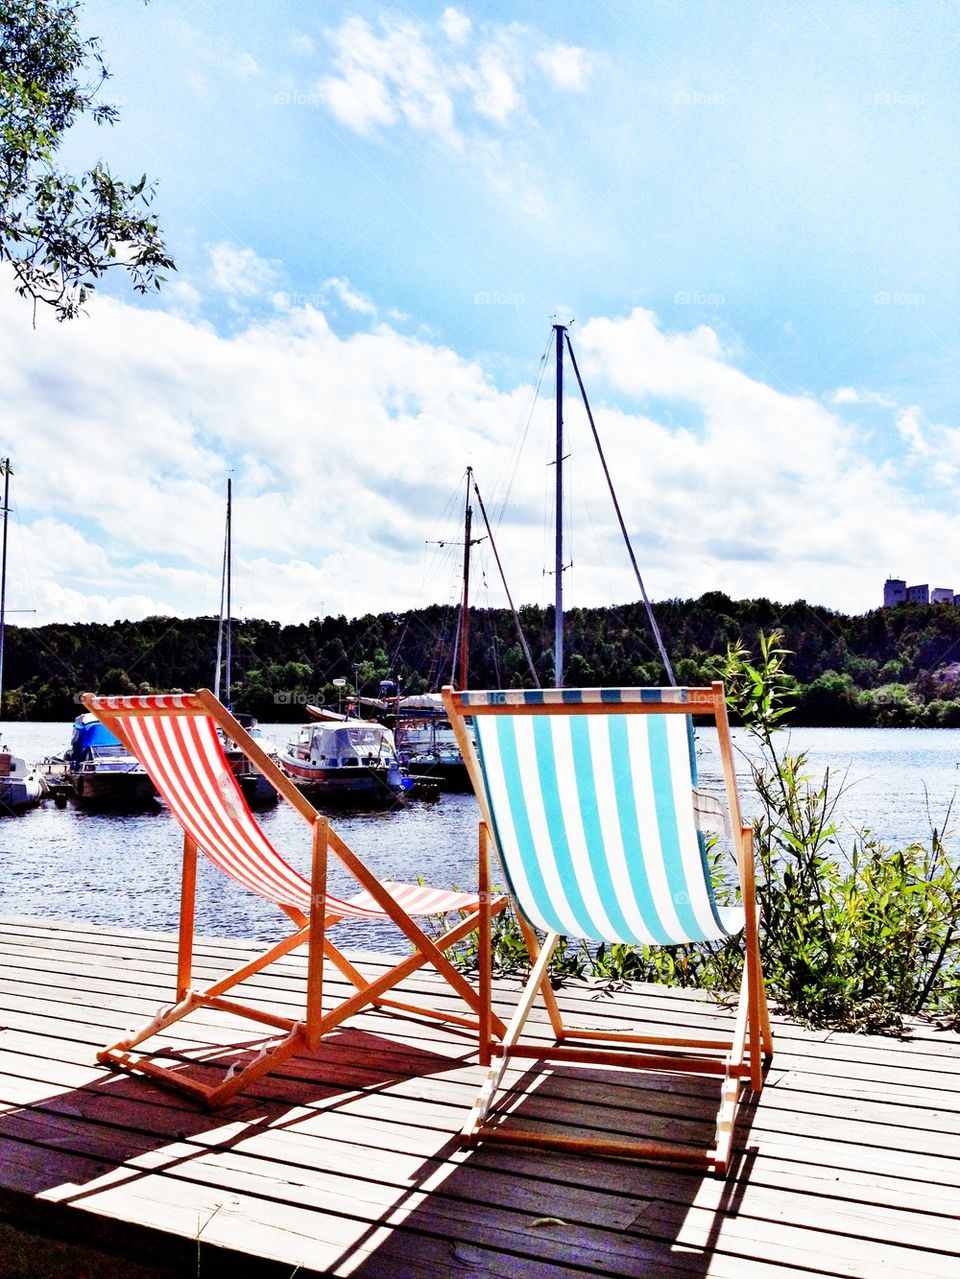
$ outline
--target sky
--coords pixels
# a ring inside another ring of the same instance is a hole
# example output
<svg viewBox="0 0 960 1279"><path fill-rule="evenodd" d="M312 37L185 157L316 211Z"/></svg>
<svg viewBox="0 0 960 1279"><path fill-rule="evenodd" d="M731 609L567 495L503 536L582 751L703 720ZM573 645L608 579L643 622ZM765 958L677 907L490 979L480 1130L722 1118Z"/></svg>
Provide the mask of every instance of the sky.
<svg viewBox="0 0 960 1279"><path fill-rule="evenodd" d="M110 130L81 123L64 143L63 160L79 169L103 157L118 176L156 182L155 209L178 268L158 294L142 299L119 277L100 286L85 315L65 325L31 309L0 274L0 448L13 459L7 602L13 624L210 614L219 610L226 478L233 480L233 613L290 622L455 601L466 467L473 467L515 602L552 603L554 439L553 324L567 323L640 569L653 600L721 592L811 602L854 614L879 605L886 576L960 589L959 327L960 5L934 0L614 0L528 5L214 0L87 0L82 30L99 36L121 122ZM568 605L606 606L639 598L581 405L565 399L567 503L564 590ZM504 603L488 541L476 548L475 602Z"/></svg>

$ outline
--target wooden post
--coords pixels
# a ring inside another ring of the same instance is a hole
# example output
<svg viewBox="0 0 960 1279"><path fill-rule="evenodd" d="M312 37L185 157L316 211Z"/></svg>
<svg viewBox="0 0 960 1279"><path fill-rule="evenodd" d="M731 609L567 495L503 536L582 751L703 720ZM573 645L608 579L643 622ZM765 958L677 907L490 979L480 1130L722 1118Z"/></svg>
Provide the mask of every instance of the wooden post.
<svg viewBox="0 0 960 1279"><path fill-rule="evenodd" d="M192 948L194 931L197 855L197 845L185 831L184 833L179 932L177 980L177 1002L181 1001L189 991L192 975Z"/></svg>
<svg viewBox="0 0 960 1279"><path fill-rule="evenodd" d="M324 923L326 911L326 890L329 825L326 817L318 814L313 827L310 914L310 937L308 945L306 1032L308 1047L314 1051L319 1045L321 1036L323 980L324 940Z"/></svg>

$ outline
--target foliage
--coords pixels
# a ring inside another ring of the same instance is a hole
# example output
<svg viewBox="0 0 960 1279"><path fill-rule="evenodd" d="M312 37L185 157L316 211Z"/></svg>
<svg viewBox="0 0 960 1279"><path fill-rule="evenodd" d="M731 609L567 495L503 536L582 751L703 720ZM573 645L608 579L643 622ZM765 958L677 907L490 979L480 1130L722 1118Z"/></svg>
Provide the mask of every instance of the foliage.
<svg viewBox="0 0 960 1279"><path fill-rule="evenodd" d="M11 263L20 294L52 306L60 320L75 317L98 279L111 267L122 266L140 293L160 286L162 270L174 268L150 209L154 191L144 176L131 184L115 179L101 161L77 177L59 167L56 158L68 130L84 116L99 125L116 123L117 108L97 100L108 74L96 39L82 39L78 29L79 4L45 0L0 0L0 260Z"/></svg>
<svg viewBox="0 0 960 1279"><path fill-rule="evenodd" d="M717 676L713 655L733 646L755 651L774 623L791 653L788 682L792 724L840 724L949 727L960 725L960 607L907 605L850 618L801 603L782 606L763 600L734 601L715 591L696 600L663 602L657 606L661 626L670 643L675 669L685 683L702 684ZM325 617L290 626L254 619L233 623L234 706L268 721L303 719L307 701L336 705L340 695L332 680L346 679L346 693L376 694L380 678L395 677L410 694L432 689L449 680L456 609L435 605L407 612ZM217 620L152 617L136 622L8 627L5 657L5 712L41 719L69 719L77 692L101 686L106 671L125 672L135 685L163 691L211 684ZM651 641L642 603L609 608L572 609L566 631L571 683L645 685L663 683L664 675ZM531 680L507 610L473 609L470 682L479 687L516 687ZM520 616L544 683L552 678L553 609L523 606Z"/></svg>
<svg viewBox="0 0 960 1279"><path fill-rule="evenodd" d="M761 639L760 660L755 666L743 647L731 647L723 667L733 704L761 752L750 764L761 811L753 827L759 866L757 893L762 915L761 950L770 994L795 1015L814 1024L873 1030L901 1027L904 1017L925 1011L956 1013L960 1007L960 872L948 859L941 829L932 829L929 847L916 843L894 853L869 831L855 831L849 852L839 843L835 809L843 791L827 769L819 780L810 779L805 754L780 751L776 733L796 691L782 665L786 655L777 632Z"/></svg>

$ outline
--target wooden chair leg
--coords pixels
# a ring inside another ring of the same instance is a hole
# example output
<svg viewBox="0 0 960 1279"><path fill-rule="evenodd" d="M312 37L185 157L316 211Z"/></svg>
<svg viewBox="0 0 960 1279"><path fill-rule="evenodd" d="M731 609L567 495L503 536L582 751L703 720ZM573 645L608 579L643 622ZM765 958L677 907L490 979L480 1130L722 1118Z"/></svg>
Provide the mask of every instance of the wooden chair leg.
<svg viewBox="0 0 960 1279"><path fill-rule="evenodd" d="M190 987L192 976L192 954L195 918L196 878L198 848L196 844L185 831L184 835L179 928L177 979L177 1002L183 1000Z"/></svg>
<svg viewBox="0 0 960 1279"><path fill-rule="evenodd" d="M322 1008L328 837L328 819L319 814L313 825L312 840L312 862L310 916L310 935L307 964L306 1016L306 1036L308 1048L312 1051L319 1047L323 1012Z"/></svg>
<svg viewBox="0 0 960 1279"><path fill-rule="evenodd" d="M545 968L539 984L554 1034L559 1041L565 1036L565 1030L557 999ZM517 919L531 959L531 964L536 966L541 949L534 928L517 912ZM550 943L550 957L560 940L558 934L551 934L547 939Z"/></svg>
<svg viewBox="0 0 960 1279"><path fill-rule="evenodd" d="M479 1064L487 1068L491 1062L492 965L492 917L490 905L490 878L489 831L485 822L481 821L479 827L479 857L478 890L479 895L478 928L478 992L480 1000L478 1046Z"/></svg>
<svg viewBox="0 0 960 1279"><path fill-rule="evenodd" d="M539 952L525 987L498 1050L499 1060L491 1064L479 1094L462 1130L461 1139L466 1142L473 1141L479 1134L485 1122L499 1089L508 1060L509 1050L516 1045L548 969L549 963L559 939L558 934L549 934Z"/></svg>

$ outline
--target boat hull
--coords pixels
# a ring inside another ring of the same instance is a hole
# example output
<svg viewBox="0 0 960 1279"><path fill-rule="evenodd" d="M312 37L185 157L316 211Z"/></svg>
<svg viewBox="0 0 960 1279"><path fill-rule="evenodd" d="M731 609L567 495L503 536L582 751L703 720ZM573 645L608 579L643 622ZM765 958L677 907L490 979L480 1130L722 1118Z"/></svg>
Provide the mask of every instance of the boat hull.
<svg viewBox="0 0 960 1279"><path fill-rule="evenodd" d="M29 808L37 806L43 798L44 788L39 778L26 777L0 780L0 815L21 812Z"/></svg>
<svg viewBox="0 0 960 1279"><path fill-rule="evenodd" d="M473 789L465 763L459 755L453 759L446 759L426 754L424 755L411 755L403 760L404 766L411 776L428 778L437 783L442 790L450 792L468 792Z"/></svg>
<svg viewBox="0 0 960 1279"><path fill-rule="evenodd" d="M394 802L403 795L402 785L390 776L396 771L388 768L364 765L332 769L318 768L284 755L282 759L283 769L296 783L301 790L331 802L370 804Z"/></svg>
<svg viewBox="0 0 960 1279"><path fill-rule="evenodd" d="M157 793L149 776L144 772L105 772L91 770L69 775L73 798L82 805L90 807L137 810L159 807Z"/></svg>

